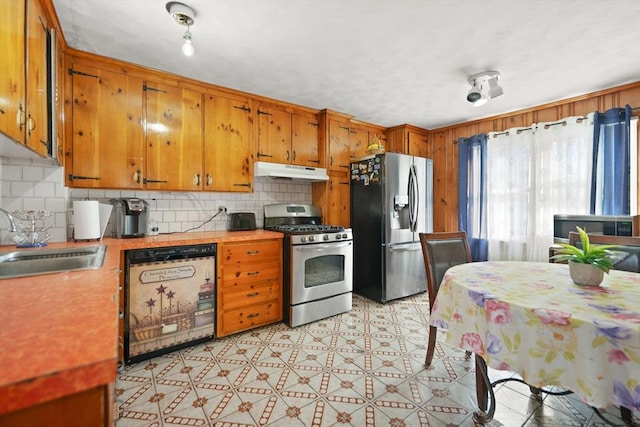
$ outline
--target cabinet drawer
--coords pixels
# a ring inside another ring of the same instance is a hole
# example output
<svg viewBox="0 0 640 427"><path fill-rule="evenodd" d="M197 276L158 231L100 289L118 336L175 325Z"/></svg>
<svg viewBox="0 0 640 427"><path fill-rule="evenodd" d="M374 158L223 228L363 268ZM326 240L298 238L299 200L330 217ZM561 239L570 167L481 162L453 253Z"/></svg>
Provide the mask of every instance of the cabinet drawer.
<svg viewBox="0 0 640 427"><path fill-rule="evenodd" d="M225 266L223 269L223 287L225 288L248 284L260 282L267 280L281 280L282 270L280 263L269 262L260 264L250 265Z"/></svg>
<svg viewBox="0 0 640 427"><path fill-rule="evenodd" d="M224 336L233 333L242 331L282 320L282 309L280 301L273 301L258 305L252 306L229 311L222 314L218 327L218 336Z"/></svg>
<svg viewBox="0 0 640 427"><path fill-rule="evenodd" d="M280 259L282 255L282 240L272 240L274 241L255 242L235 244L224 244L222 250L221 259L222 265L249 263L262 260L276 258Z"/></svg>
<svg viewBox="0 0 640 427"><path fill-rule="evenodd" d="M279 281L268 281L263 283L246 285L240 286L236 289L227 289L222 292L221 306L224 311L227 311L255 304L259 304L271 300L281 300L281 286Z"/></svg>

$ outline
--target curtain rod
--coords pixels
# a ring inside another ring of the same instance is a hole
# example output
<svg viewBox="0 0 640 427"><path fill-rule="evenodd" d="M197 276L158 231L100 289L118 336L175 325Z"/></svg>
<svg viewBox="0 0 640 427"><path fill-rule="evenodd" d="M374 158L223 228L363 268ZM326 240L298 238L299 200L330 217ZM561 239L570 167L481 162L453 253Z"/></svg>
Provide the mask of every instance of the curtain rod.
<svg viewBox="0 0 640 427"><path fill-rule="evenodd" d="M551 123L545 125L545 129L547 129L552 126L560 124L565 125L566 125L566 119L563 119L562 121ZM510 131L506 131L502 132L499 132L494 134L494 138L495 137L502 135L508 135ZM589 117L586 116L582 116L584 117L578 117L576 120L578 123L583 120L585 120ZM527 128L519 129L517 132L518 134L524 131L533 129L531 128L533 127L529 127ZM636 107L631 107L631 111L633 111L640 110L640 106ZM459 140L453 140L453 144L457 144ZM462 138L465 139L469 139L467 138Z"/></svg>

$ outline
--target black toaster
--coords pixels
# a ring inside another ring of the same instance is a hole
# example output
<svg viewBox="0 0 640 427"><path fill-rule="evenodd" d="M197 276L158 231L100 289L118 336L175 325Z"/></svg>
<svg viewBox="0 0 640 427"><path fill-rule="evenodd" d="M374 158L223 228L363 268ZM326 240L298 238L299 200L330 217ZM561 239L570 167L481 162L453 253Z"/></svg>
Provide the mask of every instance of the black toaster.
<svg viewBox="0 0 640 427"><path fill-rule="evenodd" d="M237 212L228 214L227 231L243 231L256 230L256 225L255 214L251 212Z"/></svg>

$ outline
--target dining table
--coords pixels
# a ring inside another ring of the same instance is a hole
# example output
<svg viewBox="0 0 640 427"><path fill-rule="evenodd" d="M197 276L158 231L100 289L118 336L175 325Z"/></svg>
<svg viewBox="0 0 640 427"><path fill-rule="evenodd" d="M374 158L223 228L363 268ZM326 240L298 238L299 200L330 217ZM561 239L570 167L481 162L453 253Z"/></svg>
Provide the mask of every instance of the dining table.
<svg viewBox="0 0 640 427"><path fill-rule="evenodd" d="M572 283L567 264L517 261L487 261L462 264L449 268L443 278L430 317L430 325L446 331L445 343L475 354L477 402L480 410L473 415L477 422L486 423L493 418L496 403L492 383L488 380L487 367L515 373L514 378L528 385L533 392L562 389L562 393L573 393L598 412L614 405L620 407L624 421L630 420L633 412L640 411L640 273L610 270L599 286L582 286Z"/></svg>

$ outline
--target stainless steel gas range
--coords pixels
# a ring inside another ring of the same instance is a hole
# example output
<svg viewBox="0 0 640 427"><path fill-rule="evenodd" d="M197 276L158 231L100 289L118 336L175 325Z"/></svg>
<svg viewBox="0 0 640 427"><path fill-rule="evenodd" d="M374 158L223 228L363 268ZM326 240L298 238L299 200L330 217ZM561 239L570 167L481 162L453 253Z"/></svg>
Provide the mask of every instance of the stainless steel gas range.
<svg viewBox="0 0 640 427"><path fill-rule="evenodd" d="M284 296L283 313L285 322L292 327L298 326L351 310L352 306L353 272L353 240L352 231L341 226L323 225L320 207L309 204L275 204L264 206L264 228L285 233L284 250Z"/></svg>

